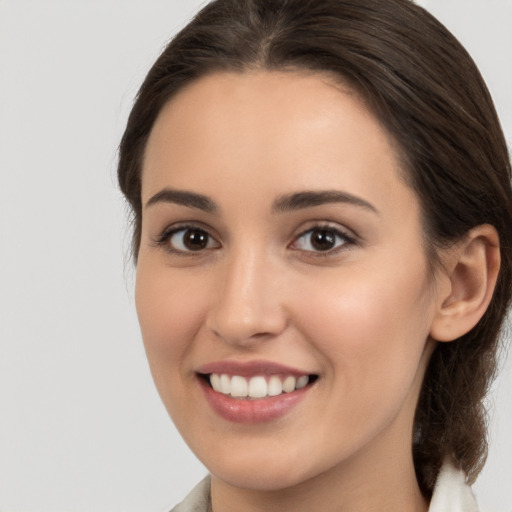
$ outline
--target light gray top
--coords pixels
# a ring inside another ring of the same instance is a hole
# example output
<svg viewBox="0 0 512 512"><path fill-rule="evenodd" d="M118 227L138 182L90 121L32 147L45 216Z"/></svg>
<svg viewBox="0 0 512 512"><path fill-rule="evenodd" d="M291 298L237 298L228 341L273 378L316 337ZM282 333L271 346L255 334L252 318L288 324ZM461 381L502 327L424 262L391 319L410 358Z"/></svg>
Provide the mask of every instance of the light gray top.
<svg viewBox="0 0 512 512"><path fill-rule="evenodd" d="M429 509L429 512L478 512L478 508L470 486L466 484L464 473L448 463L442 467L437 480ZM210 508L210 477L208 476L194 488L182 502L173 508L171 512L209 512Z"/></svg>

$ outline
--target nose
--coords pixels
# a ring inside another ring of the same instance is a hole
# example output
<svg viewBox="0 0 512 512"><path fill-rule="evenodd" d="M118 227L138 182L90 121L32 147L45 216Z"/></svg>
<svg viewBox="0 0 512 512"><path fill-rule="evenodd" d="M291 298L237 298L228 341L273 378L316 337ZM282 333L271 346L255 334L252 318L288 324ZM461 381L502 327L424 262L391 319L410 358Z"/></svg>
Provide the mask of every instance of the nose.
<svg viewBox="0 0 512 512"><path fill-rule="evenodd" d="M261 254L245 252L223 262L217 278L219 285L215 300L209 312L206 323L207 327L215 336L232 345L247 346L257 342L277 336L284 330L287 324L287 315L280 298L282 294L282 284L278 276L278 269Z"/></svg>

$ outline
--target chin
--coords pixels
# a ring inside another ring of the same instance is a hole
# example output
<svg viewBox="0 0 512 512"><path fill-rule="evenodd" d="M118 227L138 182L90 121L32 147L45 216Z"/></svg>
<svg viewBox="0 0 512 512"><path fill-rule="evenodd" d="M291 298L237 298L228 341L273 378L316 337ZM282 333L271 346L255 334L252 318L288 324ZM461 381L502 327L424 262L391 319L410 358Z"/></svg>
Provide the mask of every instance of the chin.
<svg viewBox="0 0 512 512"><path fill-rule="evenodd" d="M228 484L235 487L260 491L278 491L295 486L315 476L315 471L311 460L308 461L307 456L295 458L290 456L290 450L287 455L268 448L260 449L256 452L250 453L245 450L228 450L223 454L217 454L214 461L212 456L202 461L209 470L211 474Z"/></svg>
<svg viewBox="0 0 512 512"><path fill-rule="evenodd" d="M279 468L275 467L261 466L256 469L254 466L237 468L230 464L230 467L213 467L211 471L212 475L220 479L226 483L234 487L259 491L278 491L296 486L309 478L295 473L292 474L289 467L283 467Z"/></svg>

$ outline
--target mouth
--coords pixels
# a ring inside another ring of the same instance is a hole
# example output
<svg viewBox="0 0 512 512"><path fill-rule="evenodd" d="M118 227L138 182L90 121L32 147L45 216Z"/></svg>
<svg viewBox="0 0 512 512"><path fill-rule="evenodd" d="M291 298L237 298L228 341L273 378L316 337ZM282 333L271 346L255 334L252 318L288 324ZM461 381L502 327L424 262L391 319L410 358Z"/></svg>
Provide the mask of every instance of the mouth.
<svg viewBox="0 0 512 512"><path fill-rule="evenodd" d="M310 387L318 380L318 375L314 374L309 374L295 375L284 373L269 375L263 374L259 375L247 376L223 373L215 373L199 373L197 374L204 384L216 392L231 398L239 400L258 400L281 396Z"/></svg>
<svg viewBox="0 0 512 512"><path fill-rule="evenodd" d="M196 369L196 377L204 396L212 411L219 417L230 422L245 424L255 424L277 420L287 415L312 393L319 378L319 375L271 361L261 360L244 361L222 360L206 364Z"/></svg>
<svg viewBox="0 0 512 512"><path fill-rule="evenodd" d="M272 421L276 421L286 416L302 402L312 391L319 378L318 374L309 373L276 363L263 361L255 361L242 363L234 361L220 361L197 368L196 376L211 411L219 417L232 423L245 424L259 424Z"/></svg>

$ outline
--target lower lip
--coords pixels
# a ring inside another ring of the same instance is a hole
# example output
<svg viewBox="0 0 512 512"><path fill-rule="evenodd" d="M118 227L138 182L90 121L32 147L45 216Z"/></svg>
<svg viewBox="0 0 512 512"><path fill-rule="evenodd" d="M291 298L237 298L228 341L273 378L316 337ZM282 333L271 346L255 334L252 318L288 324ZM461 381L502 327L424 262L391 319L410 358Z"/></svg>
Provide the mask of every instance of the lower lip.
<svg viewBox="0 0 512 512"><path fill-rule="evenodd" d="M268 397L260 399L243 399L235 398L216 391L201 379L199 379L205 396L209 404L216 413L223 418L232 422L250 424L266 422L277 419L285 415L290 411L304 398L306 394L312 387L309 385L302 389L272 397Z"/></svg>

